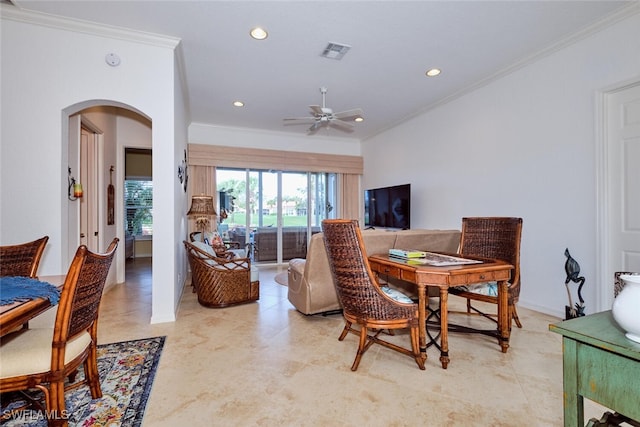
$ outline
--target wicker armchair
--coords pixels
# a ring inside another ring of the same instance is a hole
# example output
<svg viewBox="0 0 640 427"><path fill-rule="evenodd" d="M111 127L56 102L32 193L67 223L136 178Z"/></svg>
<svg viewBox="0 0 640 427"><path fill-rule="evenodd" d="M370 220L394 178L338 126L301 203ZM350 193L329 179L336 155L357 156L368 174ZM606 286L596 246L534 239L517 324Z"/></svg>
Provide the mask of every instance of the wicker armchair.
<svg viewBox="0 0 640 427"><path fill-rule="evenodd" d="M351 370L356 371L364 353L375 343L394 350L414 358L420 369L425 369L424 362L419 351L419 334L418 307L407 298L408 302L398 302L383 292L371 270L358 224L356 220L323 220L322 225L326 250L338 297L343 309L345 326L339 338L341 342L349 332L359 335L359 346ZM411 350L378 338L383 330L403 329L410 328ZM352 328L353 323L360 325L360 330ZM367 333L372 328L372 334Z"/></svg>
<svg viewBox="0 0 640 427"><path fill-rule="evenodd" d="M43 253L49 237L46 236L31 242L16 245L4 246L0 246L0 276L4 277L9 276L20 276L33 278L37 278L37 270Z"/></svg>
<svg viewBox="0 0 640 427"><path fill-rule="evenodd" d="M49 426L68 426L65 402L65 390L73 389L85 384L89 386L92 398L97 400L102 394L97 364L97 322L103 289L118 243L117 238L112 241L105 254L97 254L90 251L84 246L79 247L71 264L64 283L53 329L29 329L7 341L2 343L2 363L0 367L0 393L37 388L44 392ZM64 381L66 377L74 378L79 365L84 365L85 380L65 386Z"/></svg>
<svg viewBox="0 0 640 427"><path fill-rule="evenodd" d="M508 307L510 320L514 321L520 329L522 326L517 314L516 305L518 301L521 286L520 275L520 249L522 226L522 219L513 217L473 217L462 219L462 228L460 250L461 256L476 256L503 260L514 266L509 283ZM467 299L467 313L475 312L497 322L494 314L486 314L472 305L472 300L498 304L497 289L495 282L475 285L449 288L450 293Z"/></svg>
<svg viewBox="0 0 640 427"><path fill-rule="evenodd" d="M198 302L205 307L219 308L256 301L259 297L259 281L257 277L257 269L251 265L251 260L247 258L219 257L212 250L209 252L208 248L200 247L196 244L184 241L192 274L192 283L197 294Z"/></svg>

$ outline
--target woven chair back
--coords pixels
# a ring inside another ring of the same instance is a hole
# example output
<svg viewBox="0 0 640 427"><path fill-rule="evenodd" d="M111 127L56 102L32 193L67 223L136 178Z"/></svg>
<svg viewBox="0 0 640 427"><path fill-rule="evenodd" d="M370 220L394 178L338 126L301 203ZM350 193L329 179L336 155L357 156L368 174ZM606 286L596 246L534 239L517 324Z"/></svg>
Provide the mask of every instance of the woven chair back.
<svg viewBox="0 0 640 427"><path fill-rule="evenodd" d="M510 287L510 295L517 300L520 290L520 250L522 226L522 218L510 217L467 217L462 219L462 228L460 248L460 255L485 257L503 260L515 267L511 272Z"/></svg>
<svg viewBox="0 0 640 427"><path fill-rule="evenodd" d="M76 336L81 332L95 327L100 303L105 283L119 240L115 238L109 246L106 252L102 254L93 252L83 245L78 248L72 262L64 284L56 317L54 336L54 348L57 342L63 343Z"/></svg>
<svg viewBox="0 0 640 427"><path fill-rule="evenodd" d="M16 276L36 278L38 266L48 240L48 235L41 238L27 243L15 245L3 246L0 247L0 277Z"/></svg>
<svg viewBox="0 0 640 427"><path fill-rule="evenodd" d="M326 250L338 297L345 313L356 318L385 320L386 319L409 318L415 316L415 307L398 304L384 296L370 268L360 229L356 220L323 220L322 225L323 233Z"/></svg>

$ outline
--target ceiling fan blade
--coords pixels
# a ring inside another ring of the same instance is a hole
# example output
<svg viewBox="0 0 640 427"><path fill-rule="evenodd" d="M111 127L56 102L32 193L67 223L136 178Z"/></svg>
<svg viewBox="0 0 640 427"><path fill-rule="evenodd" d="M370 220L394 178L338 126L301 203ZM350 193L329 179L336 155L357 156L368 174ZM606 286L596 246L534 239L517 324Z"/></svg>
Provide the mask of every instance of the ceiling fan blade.
<svg viewBox="0 0 640 427"><path fill-rule="evenodd" d="M353 132L354 128L354 125L350 123L337 119L333 119L328 122L328 125L335 128L348 132Z"/></svg>
<svg viewBox="0 0 640 427"><path fill-rule="evenodd" d="M313 115L321 115L323 114L322 107L317 105L310 105L309 107Z"/></svg>
<svg viewBox="0 0 640 427"><path fill-rule="evenodd" d="M312 124L312 126L308 129L307 133L308 135L312 135L316 133L319 128L321 127L321 123L320 121L316 121L316 122Z"/></svg>
<svg viewBox="0 0 640 427"><path fill-rule="evenodd" d="M316 119L317 118L309 116L311 117L298 117L288 118L284 118L283 121L302 121L310 123L316 120Z"/></svg>
<svg viewBox="0 0 640 427"><path fill-rule="evenodd" d="M363 110L359 108L355 108L357 109L353 109L340 112L334 113L334 117L335 117L339 119L349 119L353 120L357 117L363 117Z"/></svg>

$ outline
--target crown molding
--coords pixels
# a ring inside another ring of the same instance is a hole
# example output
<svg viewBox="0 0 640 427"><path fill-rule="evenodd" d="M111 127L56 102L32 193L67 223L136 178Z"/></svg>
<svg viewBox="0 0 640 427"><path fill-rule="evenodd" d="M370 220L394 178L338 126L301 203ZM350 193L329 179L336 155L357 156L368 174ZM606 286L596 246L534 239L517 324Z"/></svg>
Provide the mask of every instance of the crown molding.
<svg viewBox="0 0 640 427"><path fill-rule="evenodd" d="M4 3L0 3L0 18L5 19L68 31L134 42L165 48L174 49L180 44L181 39L173 37L137 31L85 21L75 19L59 17L54 15L37 12L22 10L15 6Z"/></svg>

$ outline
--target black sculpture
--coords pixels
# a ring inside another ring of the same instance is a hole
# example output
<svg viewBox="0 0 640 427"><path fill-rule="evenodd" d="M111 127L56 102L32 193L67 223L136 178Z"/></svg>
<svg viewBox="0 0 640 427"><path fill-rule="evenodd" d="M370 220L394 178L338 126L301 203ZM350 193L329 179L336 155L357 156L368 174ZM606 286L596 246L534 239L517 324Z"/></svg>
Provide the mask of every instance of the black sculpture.
<svg viewBox="0 0 640 427"><path fill-rule="evenodd" d="M584 303L584 299L582 298L581 291L585 281L584 277L580 276L580 267L578 263L570 254L568 248L566 248L564 253L567 258L565 264L565 269L567 276L565 282L565 286L567 290L569 301L569 306L566 307L566 319L584 316L584 312L585 308ZM569 286L569 282L579 283L577 292L579 303L573 303Z"/></svg>

